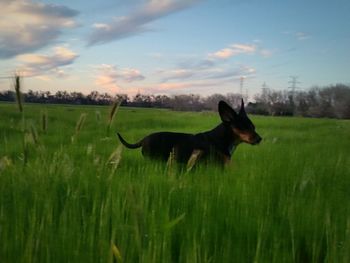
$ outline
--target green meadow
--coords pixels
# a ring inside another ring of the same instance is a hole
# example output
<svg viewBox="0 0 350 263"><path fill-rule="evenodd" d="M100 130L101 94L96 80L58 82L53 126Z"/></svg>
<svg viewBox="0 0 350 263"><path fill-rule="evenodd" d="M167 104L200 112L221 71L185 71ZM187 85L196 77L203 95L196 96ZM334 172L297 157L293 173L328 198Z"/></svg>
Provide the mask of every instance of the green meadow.
<svg viewBox="0 0 350 263"><path fill-rule="evenodd" d="M154 109L119 108L113 120L109 119L110 107L53 105L25 105L23 114L18 111L16 104L0 103L0 263L25 262L188 262L192 263L257 262L327 262L346 263L350 261L350 121L344 120L269 117L251 116L259 134L264 138L259 146L241 144L235 152L231 164L223 170L214 166L200 166L190 171L182 170L175 166L150 161L143 158L139 149L132 150L122 147L116 137L116 131L120 132L128 142L134 142L152 132L163 130L195 133L211 129L220 122L219 114L212 112L193 113Z"/></svg>

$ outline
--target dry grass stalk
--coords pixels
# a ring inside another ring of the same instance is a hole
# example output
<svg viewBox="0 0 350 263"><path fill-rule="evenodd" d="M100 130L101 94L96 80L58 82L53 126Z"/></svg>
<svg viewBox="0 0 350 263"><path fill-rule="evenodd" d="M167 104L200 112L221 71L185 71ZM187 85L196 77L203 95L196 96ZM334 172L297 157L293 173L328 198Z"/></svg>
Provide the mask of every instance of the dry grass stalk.
<svg viewBox="0 0 350 263"><path fill-rule="evenodd" d="M12 162L10 158L6 156L2 156L4 157L0 158L0 171L2 170L6 170L4 169L12 165Z"/></svg>
<svg viewBox="0 0 350 263"><path fill-rule="evenodd" d="M101 112L99 111L95 111L96 119L97 122L100 122L101 120Z"/></svg>
<svg viewBox="0 0 350 263"><path fill-rule="evenodd" d="M16 96L16 101L20 112L22 113L23 111L23 106L21 90L21 79L20 75L16 74L15 73L14 80L14 85Z"/></svg>
<svg viewBox="0 0 350 263"><path fill-rule="evenodd" d="M43 111L41 115L42 124L42 128L41 126L43 132L46 132L47 131L48 121L47 112Z"/></svg>
<svg viewBox="0 0 350 263"><path fill-rule="evenodd" d="M34 144L38 144L39 140L39 138L37 130L33 123L31 123L30 128L30 132L32 139L34 143Z"/></svg>
<svg viewBox="0 0 350 263"><path fill-rule="evenodd" d="M122 153L122 149L123 149L122 145L119 145L115 151L111 154L107 162L109 164L112 166L112 171L115 171L118 167L121 159Z"/></svg>
<svg viewBox="0 0 350 263"><path fill-rule="evenodd" d="M112 253L114 257L117 262L122 262L122 257L120 251L116 245L115 245L112 241L111 246Z"/></svg>
<svg viewBox="0 0 350 263"><path fill-rule="evenodd" d="M203 152L202 150L196 149L194 149L187 163L187 172L191 171L191 170L194 166L199 158Z"/></svg>
<svg viewBox="0 0 350 263"><path fill-rule="evenodd" d="M76 125L76 129L75 130L77 135L80 132L84 124L86 119L86 115L87 115L86 113L82 113L80 116Z"/></svg>
<svg viewBox="0 0 350 263"><path fill-rule="evenodd" d="M76 137L77 137L83 126L85 122L87 114L86 113L82 113L79 118L76 125L75 132L75 133L71 138L72 143L74 142Z"/></svg>
<svg viewBox="0 0 350 263"><path fill-rule="evenodd" d="M93 152L94 148L92 144L88 144L87 148L87 152L86 153L88 156L93 154Z"/></svg>
<svg viewBox="0 0 350 263"><path fill-rule="evenodd" d="M174 170L175 168L175 149L173 148L169 155L167 162L167 166L168 176L173 176L175 172Z"/></svg>
<svg viewBox="0 0 350 263"><path fill-rule="evenodd" d="M108 130L109 130L115 116L118 111L121 104L122 100L115 100L112 106L109 114L108 123Z"/></svg>
<svg viewBox="0 0 350 263"><path fill-rule="evenodd" d="M33 137L31 133L25 132L23 135L23 163L25 166L28 160L29 150L30 145L34 144L34 142Z"/></svg>

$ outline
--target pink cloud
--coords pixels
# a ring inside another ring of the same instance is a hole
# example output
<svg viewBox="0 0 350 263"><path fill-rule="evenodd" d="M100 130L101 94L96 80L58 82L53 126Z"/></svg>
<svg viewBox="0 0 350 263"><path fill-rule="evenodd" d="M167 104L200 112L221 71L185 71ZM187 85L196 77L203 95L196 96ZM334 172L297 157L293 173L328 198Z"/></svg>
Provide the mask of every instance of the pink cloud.
<svg viewBox="0 0 350 263"><path fill-rule="evenodd" d="M242 54L253 54L256 52L257 48L255 45L245 44L233 44L228 47L220 50L216 52L209 54L210 59L211 58L218 59L227 59L234 56Z"/></svg>
<svg viewBox="0 0 350 263"><path fill-rule="evenodd" d="M73 63L80 56L74 52L66 47L58 46L53 49L52 54L28 54L20 55L16 57L22 64L18 67L18 70L22 76L29 77L41 77L47 79L49 75L54 75L58 77L63 77L67 76L67 75L62 68Z"/></svg>
<svg viewBox="0 0 350 263"><path fill-rule="evenodd" d="M121 84L129 83L144 80L145 78L139 70L131 68L119 68L114 65L104 64L97 67L97 74L95 78L95 84L100 87L104 88L112 92L122 92Z"/></svg>

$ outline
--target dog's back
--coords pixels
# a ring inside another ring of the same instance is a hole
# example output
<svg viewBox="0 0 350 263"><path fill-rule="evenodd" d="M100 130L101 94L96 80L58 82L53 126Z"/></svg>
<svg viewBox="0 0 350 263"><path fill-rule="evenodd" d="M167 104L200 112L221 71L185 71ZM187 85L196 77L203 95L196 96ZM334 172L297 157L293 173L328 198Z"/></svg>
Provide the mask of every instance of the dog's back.
<svg viewBox="0 0 350 263"><path fill-rule="evenodd" d="M153 133L145 137L141 142L142 146L142 154L147 157L159 159L164 160L168 160L170 152L174 151L175 157L177 161L182 162L187 162L188 158L190 157L192 152L196 147L195 142L194 135L185 133L165 132L156 132L158 133Z"/></svg>

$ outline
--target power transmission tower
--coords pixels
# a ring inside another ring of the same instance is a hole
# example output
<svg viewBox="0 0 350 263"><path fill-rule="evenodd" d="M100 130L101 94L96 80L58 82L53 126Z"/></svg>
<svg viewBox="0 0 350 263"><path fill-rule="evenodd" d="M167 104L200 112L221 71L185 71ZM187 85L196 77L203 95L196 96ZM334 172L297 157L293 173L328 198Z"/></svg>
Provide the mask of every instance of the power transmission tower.
<svg viewBox="0 0 350 263"><path fill-rule="evenodd" d="M262 85L262 88L261 97L265 103L266 102L268 101L268 94L267 96L268 92L268 86L265 81Z"/></svg>
<svg viewBox="0 0 350 263"><path fill-rule="evenodd" d="M301 84L300 83L298 80L298 76L290 76L291 80L287 83L289 83L292 85L288 87L291 91L289 98L290 102L291 109L294 116L295 110L295 90L298 89L297 84Z"/></svg>
<svg viewBox="0 0 350 263"><path fill-rule="evenodd" d="M244 76L240 77L240 94L243 99L243 91L244 81L244 77L242 77Z"/></svg>
<svg viewBox="0 0 350 263"><path fill-rule="evenodd" d="M290 76L291 80L288 83L292 84L287 88L291 90L291 94L294 99L295 96L295 90L300 88L296 85L302 83L298 81L298 76Z"/></svg>
<svg viewBox="0 0 350 263"><path fill-rule="evenodd" d="M266 93L266 92L268 88L267 84L266 83L265 81L262 85L262 93Z"/></svg>

